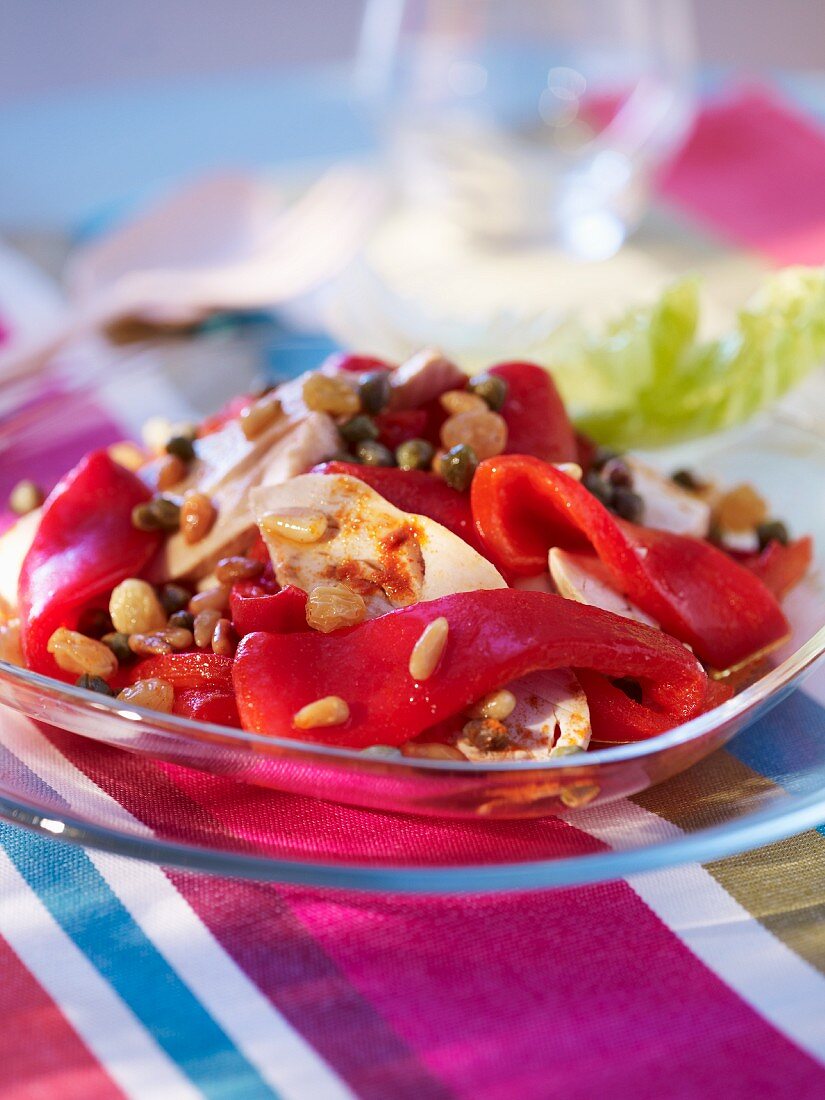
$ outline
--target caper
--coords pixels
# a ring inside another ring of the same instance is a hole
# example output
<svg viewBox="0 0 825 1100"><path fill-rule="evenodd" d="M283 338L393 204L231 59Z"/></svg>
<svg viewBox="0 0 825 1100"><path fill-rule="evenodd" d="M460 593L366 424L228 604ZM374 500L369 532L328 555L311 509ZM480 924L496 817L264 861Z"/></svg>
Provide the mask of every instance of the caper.
<svg viewBox="0 0 825 1100"><path fill-rule="evenodd" d="M355 444L365 441L378 439L379 430L374 421L369 416L358 414L347 420L339 426L338 430L341 437L349 444Z"/></svg>
<svg viewBox="0 0 825 1100"><path fill-rule="evenodd" d="M78 632L90 638L99 639L104 635L113 630L113 625L108 611L102 608L87 608L81 613L77 627Z"/></svg>
<svg viewBox="0 0 825 1100"><path fill-rule="evenodd" d="M430 468L435 451L433 446L427 441L422 439L411 439L400 444L396 450L395 454L397 465L404 470L426 470Z"/></svg>
<svg viewBox="0 0 825 1100"><path fill-rule="evenodd" d="M393 466L395 462L393 453L384 445L374 440L366 440L357 444L355 448L356 458L363 464L369 466Z"/></svg>
<svg viewBox="0 0 825 1100"><path fill-rule="evenodd" d="M176 611L171 614L168 622L168 628L181 629L192 631L194 626L194 616L186 610L182 609Z"/></svg>
<svg viewBox="0 0 825 1100"><path fill-rule="evenodd" d="M159 595L161 604L167 615L171 615L186 608L188 604L192 594L190 590L180 585L172 583L166 583L161 589Z"/></svg>
<svg viewBox="0 0 825 1100"><path fill-rule="evenodd" d="M756 530L760 550L763 550L773 541L779 542L783 546L788 544L790 536L786 526L782 521L772 520L759 525Z"/></svg>
<svg viewBox="0 0 825 1100"><path fill-rule="evenodd" d="M611 460L619 457L618 452L602 445L596 447L592 458L591 465L594 470L600 470Z"/></svg>
<svg viewBox="0 0 825 1100"><path fill-rule="evenodd" d="M630 489L623 487L616 487L611 494L610 507L619 517L634 523L641 522L644 512L644 503L640 495Z"/></svg>
<svg viewBox="0 0 825 1100"><path fill-rule="evenodd" d="M348 451L344 450L340 450L333 453L329 458L324 461L329 462L339 462L349 464L361 464L360 459Z"/></svg>
<svg viewBox="0 0 825 1100"><path fill-rule="evenodd" d="M472 448L465 444L459 444L442 454L439 466L440 475L449 486L457 491L462 492L469 488L478 464L476 456Z"/></svg>
<svg viewBox="0 0 825 1100"><path fill-rule="evenodd" d="M697 491L703 488L703 484L689 469L677 469L671 476L671 480L676 484L689 491Z"/></svg>
<svg viewBox="0 0 825 1100"><path fill-rule="evenodd" d="M180 505L170 497L158 495L150 503L157 520L158 529L169 532L180 530Z"/></svg>
<svg viewBox="0 0 825 1100"><path fill-rule="evenodd" d="M193 461L195 457L195 452L192 440L182 435L175 435L169 439L166 445L166 452L179 458L185 463L189 463Z"/></svg>
<svg viewBox="0 0 825 1100"><path fill-rule="evenodd" d="M612 487L632 488L633 482L632 473L625 463L618 459L611 464L609 471L607 471L607 480Z"/></svg>
<svg viewBox="0 0 825 1100"><path fill-rule="evenodd" d="M100 677L87 674L83 674L76 679L75 685L86 690L112 697L115 693L106 682L105 680Z"/></svg>
<svg viewBox="0 0 825 1100"><path fill-rule="evenodd" d="M154 509L151 502L145 502L137 505L132 509L131 518L132 525L136 528L143 531L156 531L160 529L160 525Z"/></svg>
<svg viewBox="0 0 825 1100"><path fill-rule="evenodd" d="M507 398L508 386L504 379L492 374L482 373L470 379L468 386L469 391L482 398L492 411L499 411Z"/></svg>
<svg viewBox="0 0 825 1100"><path fill-rule="evenodd" d="M386 407L390 399L391 391L389 376L386 371L374 371L362 376L359 385L359 395L362 407L366 413L376 414Z"/></svg>
<svg viewBox="0 0 825 1100"><path fill-rule="evenodd" d="M100 640L110 649L117 659L119 663L128 663L134 659L134 655L129 646L129 635L121 632L112 632L104 635Z"/></svg>
<svg viewBox="0 0 825 1100"><path fill-rule="evenodd" d="M599 474L592 470L584 475L582 484L598 501L606 506L610 504L612 496L610 488Z"/></svg>

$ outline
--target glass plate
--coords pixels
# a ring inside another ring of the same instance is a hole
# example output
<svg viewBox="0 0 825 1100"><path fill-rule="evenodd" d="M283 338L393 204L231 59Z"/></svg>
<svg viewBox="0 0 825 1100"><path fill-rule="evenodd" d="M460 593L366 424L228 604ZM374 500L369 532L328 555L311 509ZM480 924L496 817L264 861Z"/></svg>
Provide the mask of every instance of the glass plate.
<svg viewBox="0 0 825 1100"><path fill-rule="evenodd" d="M332 812L318 797L367 810L436 817L440 822L408 824L405 836L396 816L376 832L375 816L367 814L369 843L360 862L357 849L332 853L282 842L258 851L247 836L217 828L214 821L181 839L164 831L163 822L133 829L98 805L77 815L71 789L56 802L20 790L16 770L0 761L0 814L72 839L168 863L273 879L388 889L486 889L592 881L683 859L710 858L797 831L825 818L825 789L812 770L794 778L793 793L748 791L741 797L725 786L718 766L704 765L699 801L709 797L718 816L685 833L652 843L645 829L635 840L625 829L619 851L582 854L567 844L569 829L554 821L535 822L536 839L526 860L513 863L507 819L574 815L585 831L611 811L610 802L642 793L704 760L783 698L825 651L825 602L819 567L787 604L794 633L763 677L718 709L650 741L540 764L524 762L484 765L404 758L383 759L348 750L263 737L132 708L0 663L0 700L9 726L13 711L46 724L76 747L78 733L94 748L104 744L181 769L195 769L221 778L202 782L230 783L221 800L236 804L236 819L247 803L281 808L298 799L301 819ZM0 467L0 477L13 481L29 454L57 478L89 445L90 423L116 415L131 428L151 412L192 406L204 412L220 399L205 389L204 350L201 346L188 357L178 349L163 371L143 352L114 374L88 367L63 370L44 394L43 382L3 396L6 410L0 421L0 449L11 458ZM822 437L780 411L736 432L655 456L665 468L687 464L726 483L748 480L760 487L797 532L808 531L825 547L825 504L811 488L825 484L825 446ZM482 868L468 852L448 866L414 866L430 856L406 850L407 840L425 828L449 829L449 817L471 820L485 854ZM255 356L234 364L225 345L220 383L240 391ZM81 399L85 414L66 416L67 404ZM694 771L686 779L695 803ZM286 814L279 835L290 837Z"/></svg>

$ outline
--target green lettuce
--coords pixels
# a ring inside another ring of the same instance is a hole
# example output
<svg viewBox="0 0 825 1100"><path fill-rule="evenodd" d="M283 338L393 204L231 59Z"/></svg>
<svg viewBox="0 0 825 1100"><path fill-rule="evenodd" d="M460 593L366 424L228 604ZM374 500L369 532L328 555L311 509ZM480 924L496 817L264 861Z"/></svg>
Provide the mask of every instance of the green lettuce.
<svg viewBox="0 0 825 1100"><path fill-rule="evenodd" d="M700 309L699 282L694 279L685 279L669 287L655 304L627 312L597 334L571 330L557 334L547 362L572 409L582 411L577 426L601 442L618 447L652 447L713 432L739 424L775 400L825 360L825 268L792 267L771 276L738 315L732 332L717 340L699 339Z"/></svg>

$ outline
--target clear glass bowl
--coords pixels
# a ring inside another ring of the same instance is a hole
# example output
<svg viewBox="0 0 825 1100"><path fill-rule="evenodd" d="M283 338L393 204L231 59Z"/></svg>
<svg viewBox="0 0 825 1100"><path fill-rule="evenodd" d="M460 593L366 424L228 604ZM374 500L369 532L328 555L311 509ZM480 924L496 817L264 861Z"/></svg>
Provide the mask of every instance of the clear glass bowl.
<svg viewBox="0 0 825 1100"><path fill-rule="evenodd" d="M820 558L814 573L787 601L793 632L766 675L719 708L665 734L643 742L542 763L518 762L487 765L405 758L382 759L351 750L263 736L131 708L0 662L0 704L32 718L94 741L250 785L377 810L445 818L496 819L542 817L592 807L639 793L689 768L721 746L784 697L825 651L825 607ZM42 380L6 396L8 410L0 422L0 447L6 456L0 477L13 483L31 454L56 480L89 446L96 422L105 423L115 405L120 422L175 407L213 405L202 368L204 348L192 347L188 359L179 348L161 371L151 357L135 355L119 368L82 376L76 368L62 373L45 392ZM825 502L815 489L825 484L825 444L821 435L793 422L780 410L741 430L654 456L665 469L686 465L726 483L750 481L764 492L795 532L812 532L819 548L825 547ZM251 357L233 364L228 345L223 354L231 369L223 371L216 384L242 389ZM67 402L82 406L85 412L66 416Z"/></svg>

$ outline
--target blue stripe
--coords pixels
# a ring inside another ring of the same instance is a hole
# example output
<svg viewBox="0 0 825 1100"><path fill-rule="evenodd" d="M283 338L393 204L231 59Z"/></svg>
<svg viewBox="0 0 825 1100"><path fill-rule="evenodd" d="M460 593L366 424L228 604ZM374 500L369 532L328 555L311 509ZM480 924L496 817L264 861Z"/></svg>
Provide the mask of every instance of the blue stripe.
<svg viewBox="0 0 825 1100"><path fill-rule="evenodd" d="M825 788L825 707L798 689L781 704L732 740L727 747L728 751L745 765L769 779L794 795L807 795ZM825 837L825 824L816 829Z"/></svg>
<svg viewBox="0 0 825 1100"><path fill-rule="evenodd" d="M258 1100L276 1095L151 943L82 849L49 839L0 823L0 841L14 864L63 930L99 971L170 1058L209 1100Z"/></svg>

